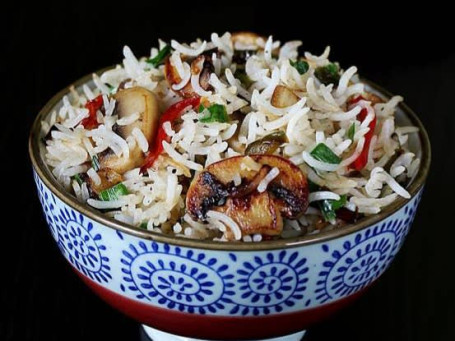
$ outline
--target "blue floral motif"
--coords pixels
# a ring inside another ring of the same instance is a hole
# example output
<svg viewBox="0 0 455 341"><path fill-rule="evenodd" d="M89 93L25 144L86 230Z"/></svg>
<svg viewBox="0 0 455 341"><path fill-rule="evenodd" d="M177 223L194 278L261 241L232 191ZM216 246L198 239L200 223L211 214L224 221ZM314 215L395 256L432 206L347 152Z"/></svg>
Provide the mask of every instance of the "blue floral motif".
<svg viewBox="0 0 455 341"><path fill-rule="evenodd" d="M38 190L39 199L41 203L50 230L60 249L63 254L77 269L90 278L101 283L109 282L112 278L110 271L109 258L105 256L106 248L103 244L101 234L95 232L93 224L85 220L84 216L71 209L66 208L58 210L55 196L45 187L35 172L34 174L35 180Z"/></svg>
<svg viewBox="0 0 455 341"><path fill-rule="evenodd" d="M234 295L232 280L234 276L228 273L228 265L220 263L217 259L208 257L203 253L198 253L191 250L184 251L180 248L154 242L147 244L141 241L136 245L130 244L128 250L124 250L121 261L124 266L122 270L124 275L121 290L125 292L130 290L139 299L145 299L172 309L202 314L213 313L225 309L225 305L232 302L230 297Z"/></svg>
<svg viewBox="0 0 455 341"><path fill-rule="evenodd" d="M422 188L413 200L413 202L408 204L404 209L404 213L406 216L404 223L406 227L406 231L403 233L403 237L401 241L401 244L403 244L406 236L415 218L417 208L422 198L423 192L424 189Z"/></svg>
<svg viewBox="0 0 455 341"><path fill-rule="evenodd" d="M53 214L51 213L54 211L56 204L55 196L46 189L36 173L34 171L34 177L36 185L38 190L38 194L39 200L42 206L44 215L49 228L52 235L54 239L57 243L60 248L62 248L60 233L60 227L55 223Z"/></svg>
<svg viewBox="0 0 455 341"><path fill-rule="evenodd" d="M273 312L282 312L284 307L291 307L301 300L306 307L310 304L310 300L304 298L304 292L308 281L307 274L308 270L306 258L300 258L298 252L286 251L284 250L278 253L267 252L263 257L255 256L253 260L243 262L242 267L237 270L237 278L236 291L238 294L235 300L236 306L231 310L230 314L238 314L247 315L251 313L254 315L265 314L269 314Z"/></svg>
<svg viewBox="0 0 455 341"><path fill-rule="evenodd" d="M404 220L398 219L393 219L358 233L350 240L346 240L340 248L335 249L327 244L322 244L322 249L324 253L328 254L330 258L325 260L322 265L324 269L319 274L319 281L317 282L316 299L321 303L349 295L364 288L381 275L389 265L401 246L405 238L409 225L412 220L411 215L415 214L415 209L407 211L407 215Z"/></svg>
<svg viewBox="0 0 455 341"><path fill-rule="evenodd" d="M90 278L101 283L109 282L112 278L110 273L109 258L105 256L106 250L106 246L102 244L102 238L101 234L95 232L93 224L85 219L83 215L66 208L60 210L58 215L54 216L54 219L59 222L62 233L63 244L67 258L77 269Z"/></svg>

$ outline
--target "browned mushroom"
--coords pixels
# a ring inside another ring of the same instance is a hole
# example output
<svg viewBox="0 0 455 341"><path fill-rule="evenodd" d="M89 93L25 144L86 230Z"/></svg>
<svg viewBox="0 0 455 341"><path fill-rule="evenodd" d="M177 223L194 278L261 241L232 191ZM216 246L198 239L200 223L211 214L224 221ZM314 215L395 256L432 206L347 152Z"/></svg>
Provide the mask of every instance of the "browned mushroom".
<svg viewBox="0 0 455 341"><path fill-rule="evenodd" d="M119 119L128 117L138 112L140 116L136 122L125 126L118 126L118 131L119 135L125 138L131 135L132 130L136 127L140 128L149 142L153 140L155 132L156 132L159 119L159 110L157 101L153 93L146 89L141 87L132 87L118 92L114 97L117 103L115 113L118 115Z"/></svg>
<svg viewBox="0 0 455 341"><path fill-rule="evenodd" d="M283 220L278 207L274 202L273 197L267 192L260 193L256 192L248 196L240 198L228 198L226 204L220 207L217 207L213 210L226 214L239 224L242 231L242 235L248 235L260 233L264 235L275 236L281 234L283 227ZM226 236L228 240L234 239L233 231L227 231Z"/></svg>
<svg viewBox="0 0 455 341"><path fill-rule="evenodd" d="M105 168L109 168L121 174L123 174L129 170L141 166L144 160L144 154L140 148L137 146L131 150L129 157L117 156L112 150L108 149L98 155L99 160L101 169Z"/></svg>
<svg viewBox="0 0 455 341"><path fill-rule="evenodd" d="M284 158L273 155L249 155L229 158L210 165L193 180L187 193L186 206L188 211L193 218L205 221L208 210L213 210L224 213L233 219L240 227L244 235L259 233L266 235L280 235L283 225L282 216L294 220L306 211L308 204L308 187L306 178L299 168ZM267 174L274 167L278 168L279 174L268 185L267 190L261 193L257 191L257 187ZM234 179L238 174L243 182L238 186L234 186Z"/></svg>
<svg viewBox="0 0 455 341"><path fill-rule="evenodd" d="M95 184L93 180L89 177L87 177L87 181L89 186L91 190L92 191L98 195L98 194L104 190L116 185L117 184L123 181L123 177L120 174L109 168L102 168L104 169L100 169L97 173L101 180L101 184Z"/></svg>
<svg viewBox="0 0 455 341"><path fill-rule="evenodd" d="M115 96L117 103L115 113L120 119L125 118L137 113L139 114L139 119L132 123L124 126L116 125L115 130L119 135L125 139L130 136L134 128L139 128L143 133L149 144L153 140L156 132L160 114L157 101L153 93L142 87L133 87L118 92ZM109 168L121 174L142 164L144 156L142 151L137 145L130 153L129 157L118 157L109 149L98 155L101 168Z"/></svg>
<svg viewBox="0 0 455 341"><path fill-rule="evenodd" d="M366 100L371 102L371 105L374 105L378 103L384 103L384 100L380 97L372 93L366 92L365 93L363 96Z"/></svg>
<svg viewBox="0 0 455 341"><path fill-rule="evenodd" d="M210 74L214 72L214 67L212 61L211 55L207 53L195 58L191 63L191 74L195 75L199 74L199 83L202 89L208 91L212 89L211 85L209 83L210 78ZM183 97L188 98L197 95L194 90L191 84L191 79L181 90L174 90L173 85L179 84L182 80L175 67L171 64L170 57L166 61L164 70L165 76L170 88L176 93Z"/></svg>
<svg viewBox="0 0 455 341"><path fill-rule="evenodd" d="M278 85L275 89L272 96L271 100L271 104L275 107L279 108L283 108L288 107L298 102L299 101L299 97L292 92L291 90L284 86L280 85Z"/></svg>
<svg viewBox="0 0 455 341"><path fill-rule="evenodd" d="M234 44L238 43L242 45L249 46L257 46L257 44L258 40L262 40L264 44L268 38L265 37L252 32L246 31L239 31L241 32L236 32L232 33L231 38L231 39Z"/></svg>

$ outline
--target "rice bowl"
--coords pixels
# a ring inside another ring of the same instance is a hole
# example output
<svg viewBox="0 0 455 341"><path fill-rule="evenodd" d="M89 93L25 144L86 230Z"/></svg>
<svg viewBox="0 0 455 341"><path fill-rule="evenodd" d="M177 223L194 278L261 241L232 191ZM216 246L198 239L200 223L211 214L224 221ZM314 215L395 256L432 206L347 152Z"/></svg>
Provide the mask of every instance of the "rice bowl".
<svg viewBox="0 0 455 341"><path fill-rule="evenodd" d="M395 109L403 99L397 95L387 100L370 91L357 76L355 66L342 71L338 64L329 62L329 47L318 57L307 52L300 58L297 50L301 43L294 41L284 44L252 34L227 34L212 34L210 41L197 41L189 45L173 41L169 44L160 42L159 49L152 49L150 58L137 59L129 48L125 47L123 65L94 76L92 89L87 84L63 98L63 106L42 121L42 133L46 146L45 160L57 180L81 202L103 211L107 215L121 222L166 235L202 240L255 242L314 234L333 229L341 229L365 215L377 214L400 198L411 198L407 188L420 169L420 160L408 147L408 140L420 130L413 125L395 127ZM211 191L214 187L204 187L205 179L211 179L218 192ZM173 119L163 119L175 108L180 108ZM239 216L239 207L246 203L250 206ZM264 218L263 224L256 223L259 217Z"/></svg>

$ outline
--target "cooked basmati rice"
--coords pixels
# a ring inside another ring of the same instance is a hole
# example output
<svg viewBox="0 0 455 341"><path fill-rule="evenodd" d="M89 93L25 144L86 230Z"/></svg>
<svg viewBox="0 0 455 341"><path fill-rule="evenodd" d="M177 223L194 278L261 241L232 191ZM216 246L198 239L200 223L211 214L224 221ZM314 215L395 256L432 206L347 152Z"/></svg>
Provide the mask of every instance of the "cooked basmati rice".
<svg viewBox="0 0 455 341"><path fill-rule="evenodd" d="M279 175L280 171L277 167L273 167L269 172L259 184L257 188L257 191L260 193L266 191L267 187L271 181L277 177Z"/></svg>
<svg viewBox="0 0 455 341"><path fill-rule="evenodd" d="M146 225L148 230L182 237L226 241L232 233L234 241L259 242L265 238L259 233L243 235L239 225L229 216L216 210L208 210L206 222L194 221L185 211L186 182L182 179L194 177L207 166L223 159L243 154L249 144L277 132L284 132L288 141L280 146L274 153L288 159L300 168L309 180L321 188L309 194L309 202L313 203L298 220L285 220L282 236L293 236L318 233L322 215L317 203L327 200L340 200L342 195L347 195L346 209L365 214L376 214L399 197L410 198L405 186L418 172L420 161L408 148L409 135L418 132L418 128L411 126L395 127L395 110L403 98L396 96L382 103L370 102L354 65L341 72L337 84L324 84L316 75L316 68L329 66L330 46L319 56L303 53L310 69L302 75L293 65L299 57L298 49L303 43L295 40L282 45L271 37L253 37L249 40L235 40L235 35L213 33L208 41L198 40L188 45L172 40L169 61L179 78L177 83L168 84L163 65L155 66L147 62L147 58L136 58L130 48L125 45L123 63L99 76L94 73L92 86L85 84L79 89L71 88L69 95L63 97L62 106L42 122L42 133L46 138L46 160L57 180L74 192L77 199L101 210L111 210L108 215L122 222L139 226ZM156 166L142 174L138 168L130 169L122 175L128 194L111 201L95 200L86 182L80 183L72 177L85 173L96 186L103 180L90 163L95 156L110 152L119 157L127 159L139 149L146 154L152 144L140 129L141 113L136 111L125 117L117 117L116 102L112 95L121 90L121 83L124 88L143 87L152 92L158 100L162 110L179 101L180 97L175 93L191 87L195 93L203 98L203 103L214 103L224 106L230 118L228 122L201 122L198 109L185 108L178 125L166 121L162 127L169 139L162 141L163 152ZM103 109L94 113L99 126L86 130L82 122L90 116L85 104L98 96L102 95ZM278 85L286 87L298 98L295 102L279 107L274 105L275 90ZM324 162L310 153L318 143L323 143L342 161L338 163ZM360 173L352 174L352 165L364 151L374 118L377 123L367 151L367 163ZM260 182L256 189L260 193L265 192L271 183L280 173L280 169L274 166ZM257 172L263 166L246 156L240 166L242 172ZM237 51L250 51L251 55L242 66L233 61ZM202 87L203 67L210 59L213 66L207 79L208 87ZM119 135L117 129L135 124L130 135L126 139ZM242 177L237 172L233 177L233 185L243 186ZM352 105L349 100L363 94L363 99ZM150 58L157 57L159 50L152 47ZM196 66L191 61L197 56L204 56ZM160 40L159 49L163 48L166 44ZM361 120L363 109L367 114ZM244 70L243 79L238 75ZM341 224L338 220L329 223Z"/></svg>

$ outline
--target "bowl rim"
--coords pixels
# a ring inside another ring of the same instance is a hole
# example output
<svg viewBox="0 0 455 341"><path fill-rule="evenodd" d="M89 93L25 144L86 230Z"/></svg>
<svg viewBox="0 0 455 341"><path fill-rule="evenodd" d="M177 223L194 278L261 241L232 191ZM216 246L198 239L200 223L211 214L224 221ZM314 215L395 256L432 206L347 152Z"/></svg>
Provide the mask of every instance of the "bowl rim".
<svg viewBox="0 0 455 341"><path fill-rule="evenodd" d="M413 199L423 187L429 171L431 160L431 148L429 138L424 126L413 110L403 102L399 103L400 108L418 129L422 155L419 171L407 189L411 195L410 200L400 197L378 214L362 218L357 222L341 228L310 235L270 241L263 241L258 243L226 242L199 240L169 236L130 225L108 217L87 205L80 202L57 181L40 155L40 140L41 121L63 97L68 93L71 86L78 87L90 81L93 73L79 79L61 90L50 99L39 112L34 121L30 131L28 148L33 168L40 178L53 194L73 209L102 225L127 234L144 239L176 246L210 250L235 251L249 251L272 250L305 246L325 242L357 232L369 227L392 215L399 210L408 202ZM366 79L361 81L388 98L392 97L391 93L380 86ZM94 73L99 74L113 67L106 67Z"/></svg>

